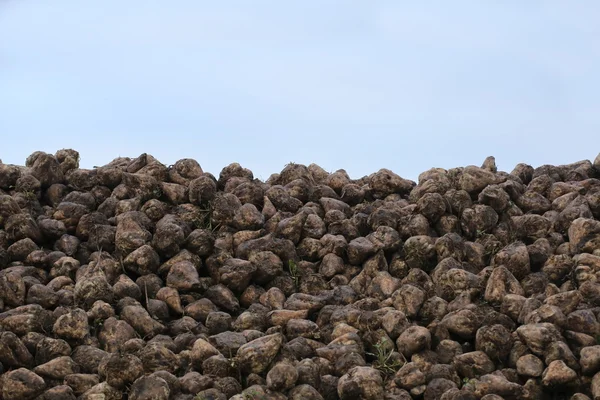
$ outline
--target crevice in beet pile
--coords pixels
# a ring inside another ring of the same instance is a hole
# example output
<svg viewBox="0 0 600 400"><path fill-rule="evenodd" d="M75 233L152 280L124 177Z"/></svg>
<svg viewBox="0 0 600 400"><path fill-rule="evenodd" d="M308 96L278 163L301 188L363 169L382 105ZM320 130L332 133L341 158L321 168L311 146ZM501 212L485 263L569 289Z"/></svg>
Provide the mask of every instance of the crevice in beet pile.
<svg viewBox="0 0 600 400"><path fill-rule="evenodd" d="M185 158L168 167L146 153L136 158L118 158L104 166L80 170L78 152L64 149L53 155L37 151L21 166L0 164L0 400L103 399L207 400L462 399L600 399L600 159L558 166L518 164L511 173L498 171L492 156L480 166L428 170L420 175L418 184L385 169L359 179L351 179L343 169L330 174L316 165L290 164L263 183L236 162L224 168L217 177L203 171L198 162Z"/></svg>

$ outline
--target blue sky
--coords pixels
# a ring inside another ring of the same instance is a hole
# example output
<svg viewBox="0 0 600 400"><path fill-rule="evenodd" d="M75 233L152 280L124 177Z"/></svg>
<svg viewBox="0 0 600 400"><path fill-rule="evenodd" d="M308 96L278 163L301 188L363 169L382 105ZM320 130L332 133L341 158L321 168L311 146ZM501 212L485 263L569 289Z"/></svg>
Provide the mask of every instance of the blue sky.
<svg viewBox="0 0 600 400"><path fill-rule="evenodd" d="M204 169L217 175L225 165L237 161L264 180L289 162L316 163L331 171L344 168L354 179L386 167L411 180L427 168L479 164L489 155L494 155L500 169L510 171L517 162L559 164L594 158L600 150L600 2L594 1L333 1L329 0L204 2L195 0L153 1L0 0L0 158L6 163L23 164L27 155L37 150L53 152L66 146L81 151L82 167L105 164L117 156L136 156L146 151L168 165L187 156L198 160Z"/></svg>

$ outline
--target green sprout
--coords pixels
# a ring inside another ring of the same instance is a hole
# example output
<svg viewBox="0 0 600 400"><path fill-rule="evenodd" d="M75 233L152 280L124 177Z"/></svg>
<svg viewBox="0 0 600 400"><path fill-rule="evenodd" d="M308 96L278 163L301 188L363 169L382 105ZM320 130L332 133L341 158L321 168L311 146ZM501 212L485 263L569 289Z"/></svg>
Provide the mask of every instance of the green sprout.
<svg viewBox="0 0 600 400"><path fill-rule="evenodd" d="M388 339L382 338L374 345L375 349L375 353L365 353L376 358L372 365L376 369L378 370L386 377L392 376L406 363L406 359L400 354L402 356L402 360L400 360L393 358L394 352L394 348L385 346Z"/></svg>
<svg viewBox="0 0 600 400"><path fill-rule="evenodd" d="M298 286L299 285L300 273L299 269L297 265L293 260L289 260L288 263L288 269L293 280L296 286Z"/></svg>

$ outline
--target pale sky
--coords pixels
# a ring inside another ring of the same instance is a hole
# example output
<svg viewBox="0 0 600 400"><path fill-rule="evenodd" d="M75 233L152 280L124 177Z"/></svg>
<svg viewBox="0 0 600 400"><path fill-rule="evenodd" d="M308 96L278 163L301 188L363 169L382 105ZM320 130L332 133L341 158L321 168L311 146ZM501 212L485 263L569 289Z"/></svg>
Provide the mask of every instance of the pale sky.
<svg viewBox="0 0 600 400"><path fill-rule="evenodd" d="M253 1L51 0L0 0L0 158L6 163L23 164L30 153L41 150L53 153L62 147L79 150L84 168L105 164L117 156L135 157L146 151L167 165L188 157L198 160L205 170L217 175L225 165L237 161L263 180L289 162L308 164L315 162L330 171L345 168L354 179L385 167L415 181L419 173L432 167L480 165L488 154L495 156L499 169L510 171L518 162L561 164L597 157L600 146L600 1L446 1L351 1L347 0Z"/></svg>

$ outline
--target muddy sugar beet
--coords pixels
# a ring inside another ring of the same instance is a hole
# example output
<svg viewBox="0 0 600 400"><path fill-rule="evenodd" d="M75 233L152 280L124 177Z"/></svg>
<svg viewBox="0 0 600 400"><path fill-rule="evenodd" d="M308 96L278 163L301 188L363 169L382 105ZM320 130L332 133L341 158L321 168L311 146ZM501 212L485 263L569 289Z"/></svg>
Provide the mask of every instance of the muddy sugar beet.
<svg viewBox="0 0 600 400"><path fill-rule="evenodd" d="M329 174L317 165L290 164L263 183L237 163L226 166L218 176L205 172L197 161L185 158L168 167L150 155L115 159L107 165L88 170L79 168L79 153L65 148L54 155L35 151L22 166L0 164L0 400L106 399L205 400L317 400L600 399L600 158L559 166L518 164L510 173L498 171L492 156L481 165L423 171L416 184L385 168L360 179L351 179L343 169Z"/></svg>

